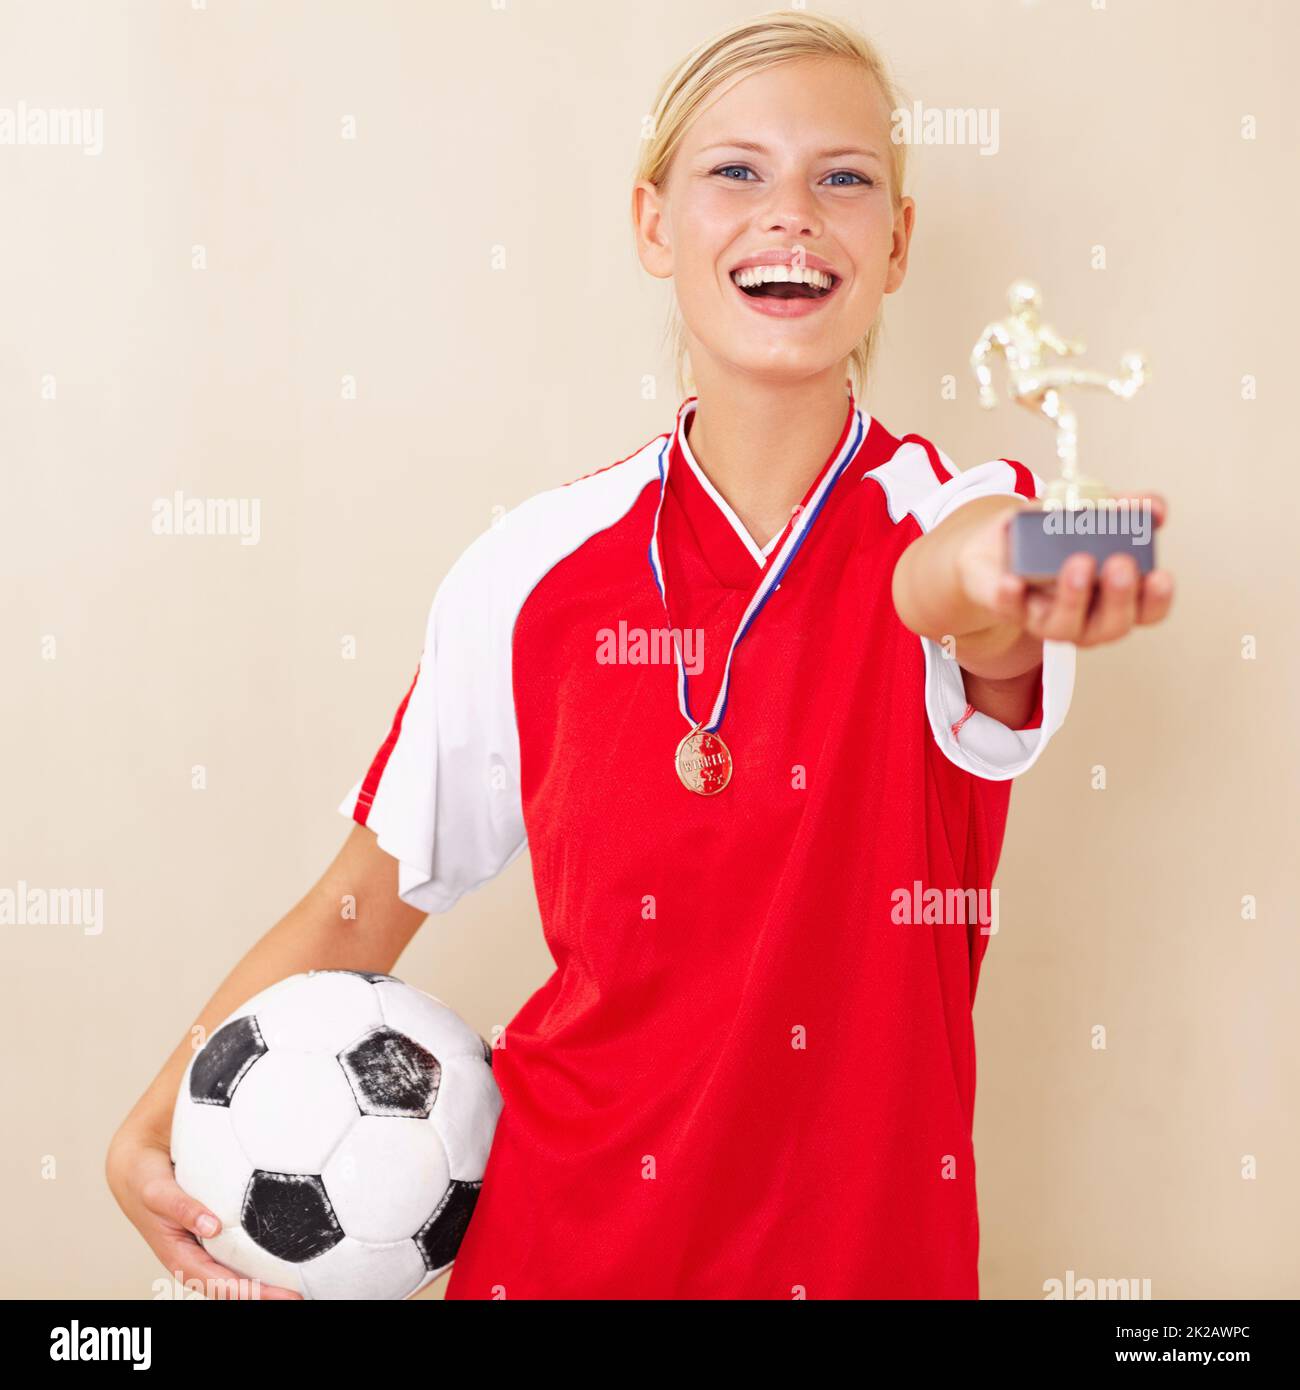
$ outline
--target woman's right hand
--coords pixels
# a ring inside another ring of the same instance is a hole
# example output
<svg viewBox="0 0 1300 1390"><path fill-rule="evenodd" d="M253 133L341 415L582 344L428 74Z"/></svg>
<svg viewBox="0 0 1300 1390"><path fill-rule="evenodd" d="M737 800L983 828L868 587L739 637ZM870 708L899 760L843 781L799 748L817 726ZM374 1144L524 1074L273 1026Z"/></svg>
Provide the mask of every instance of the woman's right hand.
<svg viewBox="0 0 1300 1390"><path fill-rule="evenodd" d="M167 1143L125 1127L114 1136L106 1159L106 1171L109 1187L121 1208L172 1277L191 1288L197 1282L207 1298L301 1299L301 1294L287 1288L255 1283L216 1261L199 1242L199 1235L208 1238L218 1233L221 1226L217 1216L177 1185Z"/></svg>

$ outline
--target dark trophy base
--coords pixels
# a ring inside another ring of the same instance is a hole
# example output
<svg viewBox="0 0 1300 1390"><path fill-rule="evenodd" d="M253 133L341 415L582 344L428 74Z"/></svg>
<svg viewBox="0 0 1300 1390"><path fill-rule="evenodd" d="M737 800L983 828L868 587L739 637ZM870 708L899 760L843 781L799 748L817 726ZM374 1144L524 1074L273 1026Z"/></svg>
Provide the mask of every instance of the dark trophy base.
<svg viewBox="0 0 1300 1390"><path fill-rule="evenodd" d="M1085 506L1074 511L1064 508L1024 508L1013 517L1010 534L1010 572L1032 581L1047 582L1054 579L1069 555L1084 553L1095 557L1098 571L1109 556L1121 553L1132 554L1142 575L1155 568L1154 520L1148 513L1143 527L1139 514L1114 513L1104 506Z"/></svg>

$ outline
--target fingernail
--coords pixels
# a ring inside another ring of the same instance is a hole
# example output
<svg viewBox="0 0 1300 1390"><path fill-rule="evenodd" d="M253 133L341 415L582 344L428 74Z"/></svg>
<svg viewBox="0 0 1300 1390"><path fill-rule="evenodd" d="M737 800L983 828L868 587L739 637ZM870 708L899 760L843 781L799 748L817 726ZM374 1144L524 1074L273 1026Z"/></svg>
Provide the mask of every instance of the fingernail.
<svg viewBox="0 0 1300 1390"><path fill-rule="evenodd" d="M206 1237L214 1236L219 1228L219 1223L213 1216L205 1213L199 1217L196 1226L199 1234Z"/></svg>
<svg viewBox="0 0 1300 1390"><path fill-rule="evenodd" d="M1085 563L1080 563L1070 567L1067 582L1071 588L1078 589L1084 588L1088 581L1091 566Z"/></svg>
<svg viewBox="0 0 1300 1390"><path fill-rule="evenodd" d="M1133 567L1127 564L1113 566L1111 570L1111 582L1114 587L1121 588L1129 587L1133 581Z"/></svg>

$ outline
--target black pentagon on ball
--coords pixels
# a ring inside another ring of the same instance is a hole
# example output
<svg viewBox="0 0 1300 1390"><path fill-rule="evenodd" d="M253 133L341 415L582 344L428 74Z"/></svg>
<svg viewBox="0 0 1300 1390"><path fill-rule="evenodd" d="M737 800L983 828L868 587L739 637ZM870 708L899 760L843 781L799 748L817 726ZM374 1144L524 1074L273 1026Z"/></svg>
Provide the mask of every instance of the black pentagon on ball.
<svg viewBox="0 0 1300 1390"><path fill-rule="evenodd" d="M189 1088L191 1099L200 1104L228 1106L240 1081L256 1061L268 1050L253 1016L245 1016L223 1026L210 1039L194 1060L190 1075Z"/></svg>
<svg viewBox="0 0 1300 1390"><path fill-rule="evenodd" d="M338 1059L346 1075L361 1113L366 1115L425 1118L430 1114L440 1085L441 1067L434 1055L409 1037L389 1027L380 1027L369 1033L340 1053Z"/></svg>
<svg viewBox="0 0 1300 1390"><path fill-rule="evenodd" d="M413 1237L427 1268L430 1272L443 1268L455 1258L473 1213L482 1183L452 1180L434 1213Z"/></svg>
<svg viewBox="0 0 1300 1390"><path fill-rule="evenodd" d="M479 1039L482 1049L484 1059L488 1066L492 1068L493 1062L493 1050L491 1046L487 1041L480 1037Z"/></svg>
<svg viewBox="0 0 1300 1390"><path fill-rule="evenodd" d="M270 1254L287 1262L300 1263L320 1255L343 1240L344 1235L319 1177L254 1170L245 1194L241 1222L251 1239Z"/></svg>

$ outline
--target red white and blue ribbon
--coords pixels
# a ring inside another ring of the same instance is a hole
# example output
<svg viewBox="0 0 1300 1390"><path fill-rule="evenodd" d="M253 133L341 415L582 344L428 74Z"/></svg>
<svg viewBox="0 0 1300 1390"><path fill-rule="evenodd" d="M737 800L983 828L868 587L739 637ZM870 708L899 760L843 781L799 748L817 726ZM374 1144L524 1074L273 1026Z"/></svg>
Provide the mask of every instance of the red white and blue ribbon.
<svg viewBox="0 0 1300 1390"><path fill-rule="evenodd" d="M666 439L658 459L661 489L656 509L649 550L650 566L669 621L677 663L679 709L691 728L713 733L720 727L726 712L732 665L736 650L781 581L812 528L832 490L857 453L866 430L864 418L850 397L853 419L846 442L826 470L811 497L789 525L785 538L765 567L763 576L743 613L729 648L721 682L710 717L702 722L694 717L690 705L688 681L678 631L672 624L659 545L659 525L667 483L670 450L674 440L681 436L685 415L697 398L688 398L679 409L675 434Z"/></svg>

